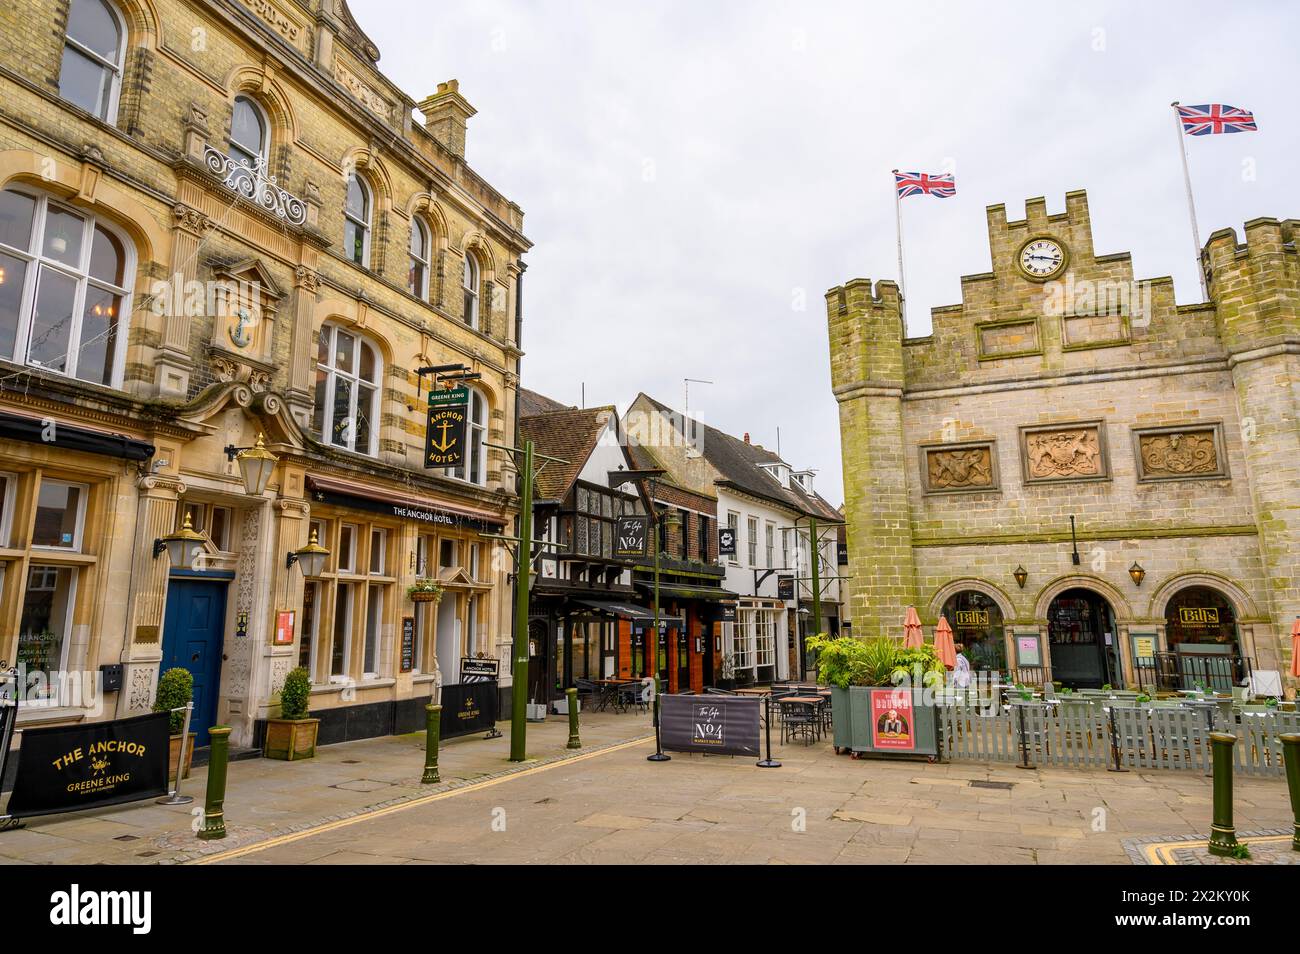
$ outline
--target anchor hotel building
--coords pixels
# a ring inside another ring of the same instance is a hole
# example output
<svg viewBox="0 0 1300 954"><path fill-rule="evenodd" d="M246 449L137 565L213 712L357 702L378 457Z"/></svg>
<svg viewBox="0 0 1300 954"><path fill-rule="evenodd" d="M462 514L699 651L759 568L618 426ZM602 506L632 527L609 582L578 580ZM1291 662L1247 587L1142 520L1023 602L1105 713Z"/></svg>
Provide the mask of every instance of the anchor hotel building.
<svg viewBox="0 0 1300 954"><path fill-rule="evenodd" d="M1170 278L1134 282L1129 254L1094 251L1086 194L1073 191L1061 212L1050 213L1043 198L1027 201L1025 219L1009 221L1003 205L987 209L992 271L961 277L962 303L934 309L930 336L906 338L896 284L857 279L827 294L832 380L840 412L849 550L849 608L855 635L898 634L907 606L915 605L930 628L944 615L974 667L1082 687L1141 683L1187 675L1240 680L1247 669L1289 671L1291 626L1300 613L1300 272L1296 257L1300 222L1265 218L1213 233L1200 256L1209 300L1176 306Z"/></svg>
<svg viewBox="0 0 1300 954"><path fill-rule="evenodd" d="M508 655L511 604L505 570L483 535L511 529L518 509L511 462L488 443L510 444L515 427L524 237L521 209L477 175L466 159L466 129L474 109L451 80L416 102L377 69L379 54L342 0L17 0L0 7L0 657L27 670L104 673L104 719L149 710L160 670L179 665L193 672L199 745L211 724L230 724L235 747L256 745L288 671L308 667L321 742L401 731L424 723L423 704L459 678L461 657ZM465 455L452 469L425 467L425 399L433 378L419 368L441 368L469 387ZM51 688L47 706L23 705L18 727L97 718L93 706ZM437 580L442 601L415 603L407 591L418 577Z"/></svg>

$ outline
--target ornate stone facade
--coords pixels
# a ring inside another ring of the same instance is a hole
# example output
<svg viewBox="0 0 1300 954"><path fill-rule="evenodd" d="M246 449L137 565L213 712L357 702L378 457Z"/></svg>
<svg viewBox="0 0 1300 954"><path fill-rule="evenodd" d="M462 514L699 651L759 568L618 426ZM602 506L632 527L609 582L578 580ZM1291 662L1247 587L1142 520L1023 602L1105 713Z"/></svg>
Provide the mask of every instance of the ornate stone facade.
<svg viewBox="0 0 1300 954"><path fill-rule="evenodd" d="M1135 682L1137 651L1173 652L1170 639L1190 593L1211 593L1217 606L1232 608L1231 643L1259 669L1288 670L1291 622L1300 614L1300 424L1300 309L1295 220L1257 219L1246 224L1244 242L1231 229L1214 233L1203 251L1211 301L1176 305L1170 279L1134 280L1129 255L1094 252L1086 195L1072 191L1062 212L1049 213L1044 198L1028 200L1023 220L1009 220L1003 205L988 208L992 271L962 278L963 303L932 310L932 335L906 338L895 284L858 279L827 294L832 381L840 412L849 553L849 614L855 635L898 634L909 604L932 626L944 609L998 608L1003 621L995 653L1010 668L1040 651L1046 673L1068 670L1081 607L1098 606L1105 641L1097 644L1114 681ZM1054 282L1021 272L1015 254L1026 242L1045 235L1066 249L1069 266Z"/></svg>

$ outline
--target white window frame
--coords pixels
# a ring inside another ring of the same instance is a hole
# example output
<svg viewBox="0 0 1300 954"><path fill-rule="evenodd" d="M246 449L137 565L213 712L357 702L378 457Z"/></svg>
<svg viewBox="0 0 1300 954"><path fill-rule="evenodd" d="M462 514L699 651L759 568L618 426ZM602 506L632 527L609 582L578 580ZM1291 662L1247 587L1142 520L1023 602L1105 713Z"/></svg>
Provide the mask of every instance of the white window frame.
<svg viewBox="0 0 1300 954"><path fill-rule="evenodd" d="M17 474L12 472L0 472L0 548L6 548L10 546L13 518L13 509L15 505L16 495ZM4 563L0 561L0 583L3 582L3 571Z"/></svg>
<svg viewBox="0 0 1300 954"><path fill-rule="evenodd" d="M463 317L464 323L473 329L478 329L480 313L479 288L481 281L481 269L474 253L466 249L462 271L462 288L464 295L464 312Z"/></svg>
<svg viewBox="0 0 1300 954"><path fill-rule="evenodd" d="M386 528L372 525L370 529L369 550L369 574L373 576L387 576L387 550L388 532ZM378 568L376 569L375 561L376 555L376 540L378 540Z"/></svg>
<svg viewBox="0 0 1300 954"><path fill-rule="evenodd" d="M321 326L320 335L329 335L329 364L322 363L317 352L316 370L325 372L327 377L321 417L320 440L331 447L348 450L369 457L376 457L379 437L382 384L384 372L383 357L378 347L367 337L333 323L327 323ZM334 397L340 378L350 382L349 413L352 423L347 432L345 443L340 444L333 441L335 403ZM357 429L355 425L360 407L360 394L363 386L371 390L369 447L357 447ZM354 365L358 370L351 372L336 367L337 355L337 337L339 333L350 335L355 340ZM362 378L360 373L362 348L372 351L375 372L373 382Z"/></svg>
<svg viewBox="0 0 1300 954"><path fill-rule="evenodd" d="M766 568L771 569L776 568L775 559L775 538L776 528L774 523L770 521L765 521L764 530L764 544L766 563Z"/></svg>
<svg viewBox="0 0 1300 954"><path fill-rule="evenodd" d="M330 671L327 675L329 682L333 684L349 684L352 680L351 671L351 652L353 632L352 624L356 587L362 584L348 581L335 583L333 606L334 614L331 622ZM337 624L340 608L340 593L346 593L346 621L344 633L342 656L344 671L340 673L333 673L332 668L335 646Z"/></svg>
<svg viewBox="0 0 1300 954"><path fill-rule="evenodd" d="M343 211L345 222L350 222L361 230L362 238L362 254L361 261L357 261L353 256L351 249L347 248L347 234L345 226L344 243L345 259L368 270L370 262L371 235L374 204L372 191L366 180L355 170L348 178L345 188ZM352 181L356 182L362 194L364 202L364 214L359 218L348 209L347 195Z"/></svg>
<svg viewBox="0 0 1300 954"><path fill-rule="evenodd" d="M79 489L75 523L74 538L72 546L42 545L32 544L31 550L46 553L82 553L85 515L91 485L58 478L46 478L42 476L34 497L33 511L39 510L40 492L45 483L58 484Z"/></svg>
<svg viewBox="0 0 1300 954"><path fill-rule="evenodd" d="M57 574L63 570L69 571L69 583L64 614L65 619L60 644L60 654L57 666L54 671L62 673L68 671L68 661L71 645L71 633L76 606L78 586L80 581L79 567L55 563L47 563L34 558L27 565L27 578L24 584L23 595L24 602L31 589L31 574L37 567L54 571L57 587ZM60 694L40 700L29 700L19 699L19 705L30 704L49 706L67 704L68 700L61 698L61 694L66 685L61 680L56 692Z"/></svg>
<svg viewBox="0 0 1300 954"><path fill-rule="evenodd" d="M366 606L363 636L364 640L362 664L362 678L371 681L379 679L383 668L383 640L385 584L369 582L365 584L366 592ZM373 655L373 668L366 668L366 655Z"/></svg>
<svg viewBox="0 0 1300 954"><path fill-rule="evenodd" d="M727 528L733 532L734 548L736 552L726 557L727 562L731 565L739 565L740 554L739 527L740 514L735 511L727 511Z"/></svg>
<svg viewBox="0 0 1300 954"><path fill-rule="evenodd" d="M487 486L487 449L486 444L488 421L490 414L486 393L470 385L466 429L466 457L460 466L443 470L446 476L477 486ZM479 408L479 420L475 416L475 407ZM472 475L477 469L477 479Z"/></svg>
<svg viewBox="0 0 1300 954"><path fill-rule="evenodd" d="M339 553L336 565L338 573L343 574L357 575L359 572L356 567L357 538L361 529L360 525L340 521L339 531L339 543L338 547ZM343 537L345 527L349 532L349 544L345 551L343 544ZM347 565L343 564L346 552Z"/></svg>
<svg viewBox="0 0 1300 954"><path fill-rule="evenodd" d="M80 208L55 200L40 190L21 188L6 188L35 201L28 249L19 249L0 243L0 252L23 260L27 266L19 308L17 331L12 355L1 359L72 379L77 379L79 353L84 346L81 335L88 286L120 297L120 304L116 327L117 342L109 382L82 381L94 385L121 390L129 333L129 320L132 304L131 284L136 270L136 247L123 232L114 225ZM68 341L67 366L62 370L29 361L32 329L41 273L48 268L76 282ZM44 255L45 230L51 201L58 210L68 212L82 219L81 258L75 267ZM122 273L126 285L116 286L106 280L90 277L90 264L96 227L102 228L120 242L123 254Z"/></svg>
<svg viewBox="0 0 1300 954"><path fill-rule="evenodd" d="M756 667L775 666L775 615L773 610L762 608L754 610L754 658Z"/></svg>
<svg viewBox="0 0 1300 954"><path fill-rule="evenodd" d="M411 220L411 236L418 234L423 238L424 258L417 255L408 242L408 266L418 264L421 274L421 279L417 288L411 288L408 273L408 291L422 301L428 301L430 284L430 261L432 257L432 244L431 231L419 216L415 214Z"/></svg>
<svg viewBox="0 0 1300 954"><path fill-rule="evenodd" d="M126 50L128 45L129 33L126 21L116 4L104 0L103 5L116 21L119 28L119 39L116 62L109 61L68 34L65 28L64 47L71 46L80 54L108 70L110 87L104 115L91 114L111 125L116 123L119 105ZM63 53L61 49L60 56L60 81L62 77Z"/></svg>
<svg viewBox="0 0 1300 954"><path fill-rule="evenodd" d="M758 531L759 521L757 517L751 515L746 517L746 553L749 567L758 567Z"/></svg>
<svg viewBox="0 0 1300 954"><path fill-rule="evenodd" d="M242 157L250 154L261 160L264 167L269 163L271 132L271 126L268 115L259 102L247 93L239 93L232 102L231 130L227 155L232 160L244 164ZM235 140L235 130L234 113L241 101L248 103L256 115L261 125L262 137L257 149L250 148L248 144ZM236 149L238 153L238 158L234 153Z"/></svg>

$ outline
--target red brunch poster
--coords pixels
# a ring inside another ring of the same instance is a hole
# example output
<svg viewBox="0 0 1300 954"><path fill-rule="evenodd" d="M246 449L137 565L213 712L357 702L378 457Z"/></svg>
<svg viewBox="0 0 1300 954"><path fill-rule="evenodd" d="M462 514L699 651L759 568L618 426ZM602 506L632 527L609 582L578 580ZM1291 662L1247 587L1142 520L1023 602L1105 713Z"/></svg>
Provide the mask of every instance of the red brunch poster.
<svg viewBox="0 0 1300 954"><path fill-rule="evenodd" d="M873 747L877 749L910 751L915 749L914 722L911 691L887 690L871 690L871 708Z"/></svg>

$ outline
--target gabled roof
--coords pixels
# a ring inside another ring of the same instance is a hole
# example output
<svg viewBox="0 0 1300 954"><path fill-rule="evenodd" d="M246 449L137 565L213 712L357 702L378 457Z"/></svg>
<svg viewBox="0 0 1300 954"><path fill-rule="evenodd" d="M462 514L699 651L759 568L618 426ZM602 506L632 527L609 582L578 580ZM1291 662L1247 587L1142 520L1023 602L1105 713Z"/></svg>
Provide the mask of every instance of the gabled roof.
<svg viewBox="0 0 1300 954"><path fill-rule="evenodd" d="M564 404L534 391L521 387L518 392L519 398L519 414L520 418L560 410L574 410L573 406Z"/></svg>
<svg viewBox="0 0 1300 954"><path fill-rule="evenodd" d="M719 475L715 482L720 487L728 487L821 520L838 523L844 520L843 515L820 495L807 493L792 479L789 488L783 487L775 475L767 471L763 465L781 464L789 466L779 455L760 446L741 440L703 423L701 451L703 457ZM642 397L658 410L680 419L680 413L642 393Z"/></svg>
<svg viewBox="0 0 1300 954"><path fill-rule="evenodd" d="M533 440L535 453L564 460L563 464L547 460L538 476L534 488L535 499L562 500L574 483L616 411L612 406L589 408L567 408L550 401L561 409L527 415L521 414L519 421L520 440Z"/></svg>

